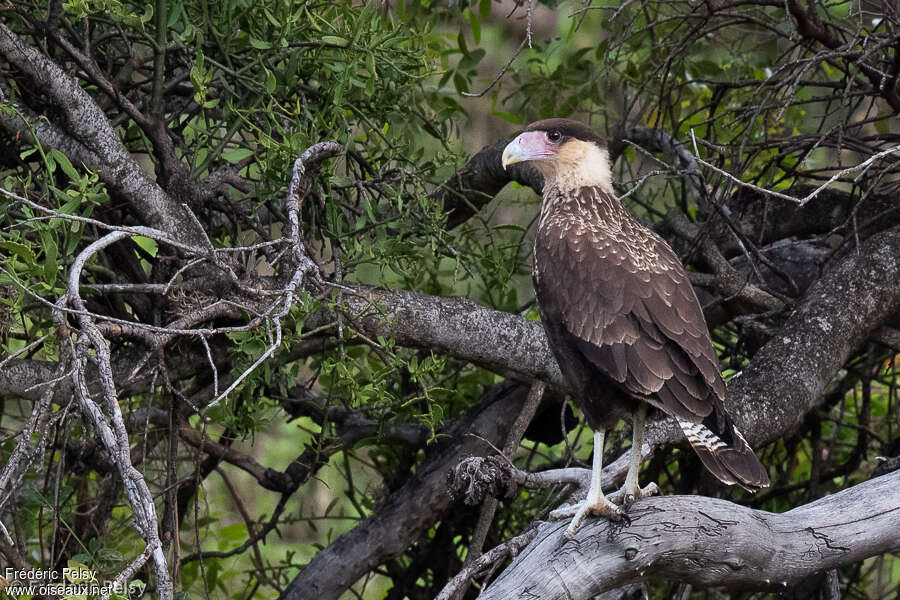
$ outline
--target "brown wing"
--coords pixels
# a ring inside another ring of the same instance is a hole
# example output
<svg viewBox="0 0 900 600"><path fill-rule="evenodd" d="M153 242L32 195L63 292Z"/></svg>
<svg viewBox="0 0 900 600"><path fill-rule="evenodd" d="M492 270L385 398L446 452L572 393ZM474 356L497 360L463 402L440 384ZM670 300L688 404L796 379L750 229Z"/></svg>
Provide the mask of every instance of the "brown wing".
<svg viewBox="0 0 900 600"><path fill-rule="evenodd" d="M535 246L535 288L550 343L564 373L580 391L588 393L594 368L629 394L649 400L654 394L665 411L674 416L705 466L721 481L753 490L770 485L767 472L731 420L723 403L725 388L699 302L677 256L662 239L633 220L616 201L597 188L582 188L581 198L569 199L566 209L543 215ZM579 398L590 423L605 424L614 415L601 399Z"/></svg>
<svg viewBox="0 0 900 600"><path fill-rule="evenodd" d="M586 360L631 394L641 396L655 394L666 411L681 420L696 423L711 415L724 396L724 385L718 367L717 359L700 306L682 265L672 250L661 238L626 215L621 227L612 231L586 222L593 215L567 215L547 219L540 227L535 249L537 296L544 318L554 321L557 327L571 336L569 340ZM593 188L595 195L604 193Z"/></svg>

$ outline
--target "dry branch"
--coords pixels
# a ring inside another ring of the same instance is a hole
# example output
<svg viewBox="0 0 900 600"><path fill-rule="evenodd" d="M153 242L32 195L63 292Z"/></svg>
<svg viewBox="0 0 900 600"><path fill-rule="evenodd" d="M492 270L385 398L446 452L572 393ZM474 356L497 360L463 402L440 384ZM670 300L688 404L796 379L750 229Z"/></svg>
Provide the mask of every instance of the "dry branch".
<svg viewBox="0 0 900 600"><path fill-rule="evenodd" d="M900 548L900 471L869 481L782 514L759 511L718 499L693 496L664 496L637 501L628 511L630 522L619 524L591 518L572 541L565 538L565 522L543 523L536 538L481 596L479 600L527 598L582 600L627 584L658 578L688 583L698 587L724 587L740 591L759 590L779 591L817 572L859 561L870 556Z"/></svg>
<svg viewBox="0 0 900 600"><path fill-rule="evenodd" d="M174 587L167 565L167 561L159 535L159 523L153 498L143 474L134 467L131 461L129 440L119 403L118 394L114 380L111 355L107 342L86 310L79 292L82 271L88 259L101 250L131 234L119 230L105 235L82 250L75 259L69 273L67 292L57 303L60 310L54 314L54 319L61 328L66 324L61 311L70 303L76 310L80 331L77 341L67 340L71 346L74 365L75 397L82 413L92 424L96 433L119 472L132 513L135 526L146 545L142 553L131 565L136 569L142 564L141 558L153 558L158 592L161 600L169 600L174 597ZM91 395L87 377L87 366L92 348L95 353L101 394L106 411L106 415Z"/></svg>

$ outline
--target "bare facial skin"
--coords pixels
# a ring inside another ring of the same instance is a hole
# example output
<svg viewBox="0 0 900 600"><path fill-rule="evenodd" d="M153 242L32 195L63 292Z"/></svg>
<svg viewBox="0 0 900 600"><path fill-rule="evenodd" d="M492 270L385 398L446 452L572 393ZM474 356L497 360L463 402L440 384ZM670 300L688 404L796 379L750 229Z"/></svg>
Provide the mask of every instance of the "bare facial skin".
<svg viewBox="0 0 900 600"><path fill-rule="evenodd" d="M594 143L560 136L559 140L554 140L554 132L530 131L519 135L504 149L503 158L503 167L520 162L530 161L540 171L548 185L557 187L561 190L571 190L583 187L599 187L612 194L610 162L608 151Z"/></svg>

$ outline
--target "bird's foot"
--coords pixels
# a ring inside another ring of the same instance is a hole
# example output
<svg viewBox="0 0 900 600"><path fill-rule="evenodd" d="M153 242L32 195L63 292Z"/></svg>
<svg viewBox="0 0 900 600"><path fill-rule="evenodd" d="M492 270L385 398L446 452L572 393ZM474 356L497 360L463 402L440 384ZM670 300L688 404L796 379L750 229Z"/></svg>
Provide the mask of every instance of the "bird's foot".
<svg viewBox="0 0 900 600"><path fill-rule="evenodd" d="M561 507L551 512L549 516L550 520L558 520L573 517L566 531L566 537L571 540L575 535L581 524L588 515L599 516L614 521L620 521L623 517L623 513L622 509L609 501L606 497L602 496L592 502L590 498L580 503Z"/></svg>
<svg viewBox="0 0 900 600"><path fill-rule="evenodd" d="M640 499L654 495L658 493L658 486L652 482L642 488L636 484L630 485L626 480L626 484L622 486L619 490L608 496L608 501L626 508L636 501Z"/></svg>

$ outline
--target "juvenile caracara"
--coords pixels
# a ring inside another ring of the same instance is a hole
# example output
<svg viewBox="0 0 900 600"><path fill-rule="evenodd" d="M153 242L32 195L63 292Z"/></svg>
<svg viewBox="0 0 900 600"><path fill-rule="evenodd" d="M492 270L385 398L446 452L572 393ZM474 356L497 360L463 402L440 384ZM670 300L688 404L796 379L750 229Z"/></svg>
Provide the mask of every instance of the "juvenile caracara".
<svg viewBox="0 0 900 600"><path fill-rule="evenodd" d="M640 489L638 482L644 421L648 403L675 418L707 469L726 484L737 484L752 491L770 484L766 471L732 421L723 404L725 388L702 311L682 264L666 242L631 216L616 197L612 187L608 152L603 141L584 125L567 119L548 119L531 124L503 150L502 166L529 160L544 176L543 198L535 244L533 279L542 320L553 352L594 433L593 471L588 497L582 504L554 511L554 518L574 516L566 533L571 538L588 513L619 519L623 510L601 494L600 480L605 432L629 414L633 422L632 456L624 487L610 498L622 502L654 493L655 483Z"/></svg>

